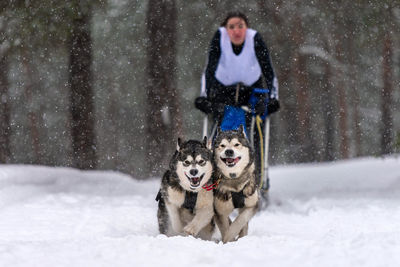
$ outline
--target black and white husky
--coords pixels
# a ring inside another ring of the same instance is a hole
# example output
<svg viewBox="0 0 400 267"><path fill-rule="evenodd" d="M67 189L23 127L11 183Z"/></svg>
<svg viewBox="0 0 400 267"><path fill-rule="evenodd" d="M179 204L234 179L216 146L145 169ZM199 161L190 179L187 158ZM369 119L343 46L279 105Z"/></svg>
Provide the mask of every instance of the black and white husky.
<svg viewBox="0 0 400 267"><path fill-rule="evenodd" d="M160 233L168 236L181 235L191 235L210 241L214 230L214 224L213 220L214 212L213 206L212 175L213 171L212 154L211 149L207 148L207 138L204 138L203 142L192 140L183 143L179 138L177 148L170 162L169 170L166 171L161 182L161 187L156 199L159 201L158 214L157 212Z"/></svg>
<svg viewBox="0 0 400 267"><path fill-rule="evenodd" d="M221 233L222 240L224 243L233 241L246 235L248 231L248 223L258 209L259 201L259 191L256 182L255 174L254 155L244 131L243 126L240 126L239 130L223 131L218 129L216 138L213 145L214 153L214 159L216 166L216 178L219 182L218 186L214 191L215 196L214 201L216 223ZM236 207L240 213L232 223L229 217Z"/></svg>

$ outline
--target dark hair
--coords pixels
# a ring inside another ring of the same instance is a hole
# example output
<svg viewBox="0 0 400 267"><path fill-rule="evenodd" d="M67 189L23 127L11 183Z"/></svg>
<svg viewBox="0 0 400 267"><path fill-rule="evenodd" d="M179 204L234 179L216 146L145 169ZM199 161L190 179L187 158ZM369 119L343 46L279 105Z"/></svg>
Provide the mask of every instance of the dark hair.
<svg viewBox="0 0 400 267"><path fill-rule="evenodd" d="M247 27L249 27L248 19L246 15L239 11L231 11L233 12L229 12L222 23L221 26L226 27L228 21L232 18L238 18L243 19Z"/></svg>

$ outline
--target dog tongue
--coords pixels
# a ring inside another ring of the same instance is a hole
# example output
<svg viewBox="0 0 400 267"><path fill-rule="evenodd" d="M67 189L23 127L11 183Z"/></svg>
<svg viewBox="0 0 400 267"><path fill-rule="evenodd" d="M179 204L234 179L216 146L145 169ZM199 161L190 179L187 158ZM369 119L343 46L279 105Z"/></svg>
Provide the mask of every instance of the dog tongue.
<svg viewBox="0 0 400 267"><path fill-rule="evenodd" d="M234 161L234 158L226 158L226 162L231 163L235 162Z"/></svg>
<svg viewBox="0 0 400 267"><path fill-rule="evenodd" d="M199 182L200 178L198 177L194 177L192 178L191 179L193 184L197 184Z"/></svg>
<svg viewBox="0 0 400 267"><path fill-rule="evenodd" d="M235 158L226 158L226 161L229 163L237 163L239 161L239 157Z"/></svg>

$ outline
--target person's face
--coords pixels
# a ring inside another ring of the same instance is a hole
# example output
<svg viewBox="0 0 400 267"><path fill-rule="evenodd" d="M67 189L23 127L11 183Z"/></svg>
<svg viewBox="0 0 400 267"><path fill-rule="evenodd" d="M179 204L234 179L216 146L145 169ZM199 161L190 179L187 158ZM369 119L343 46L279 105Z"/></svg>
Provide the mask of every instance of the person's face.
<svg viewBox="0 0 400 267"><path fill-rule="evenodd" d="M236 17L234 17L229 19L226 25L226 28L231 41L234 45L241 45L245 41L245 37L247 28L247 26L244 20L240 18Z"/></svg>

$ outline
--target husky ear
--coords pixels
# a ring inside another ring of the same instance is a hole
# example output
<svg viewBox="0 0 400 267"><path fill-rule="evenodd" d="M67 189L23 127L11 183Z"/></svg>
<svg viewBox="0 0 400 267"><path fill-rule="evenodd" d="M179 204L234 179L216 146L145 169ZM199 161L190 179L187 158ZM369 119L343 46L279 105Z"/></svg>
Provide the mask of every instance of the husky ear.
<svg viewBox="0 0 400 267"><path fill-rule="evenodd" d="M207 147L207 136L204 136L203 140L202 144L203 142L203 145Z"/></svg>
<svg viewBox="0 0 400 267"><path fill-rule="evenodd" d="M180 138L178 138L177 143L177 145L176 150L179 151L181 147L182 143L182 139Z"/></svg>
<svg viewBox="0 0 400 267"><path fill-rule="evenodd" d="M217 130L216 136L220 135L222 131L221 127L219 126L218 125Z"/></svg>
<svg viewBox="0 0 400 267"><path fill-rule="evenodd" d="M204 136L203 140L203 144L206 148L210 150L212 149L211 146L211 140L208 139L207 136Z"/></svg>
<svg viewBox="0 0 400 267"><path fill-rule="evenodd" d="M246 136L243 124L240 124L239 129L239 133L243 135L244 136Z"/></svg>
<svg viewBox="0 0 400 267"><path fill-rule="evenodd" d="M210 150L212 150L212 140L210 140L212 139L208 140L207 144L207 148Z"/></svg>

